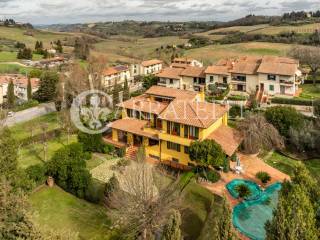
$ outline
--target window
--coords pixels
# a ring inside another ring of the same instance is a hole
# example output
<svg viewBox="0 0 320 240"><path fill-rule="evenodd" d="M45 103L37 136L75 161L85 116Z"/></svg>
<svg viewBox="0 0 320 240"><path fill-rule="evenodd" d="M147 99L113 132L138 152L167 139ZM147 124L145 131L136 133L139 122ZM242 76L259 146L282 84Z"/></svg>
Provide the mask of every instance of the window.
<svg viewBox="0 0 320 240"><path fill-rule="evenodd" d="M237 81L244 81L245 83L246 80L246 76L238 76L236 77Z"/></svg>
<svg viewBox="0 0 320 240"><path fill-rule="evenodd" d="M169 142L168 140L167 145L167 149L172 150L176 150L174 151L180 152L181 148L180 150L180 145L175 143Z"/></svg>
<svg viewBox="0 0 320 240"><path fill-rule="evenodd" d="M210 81L212 84L214 80L214 76L210 76Z"/></svg>
<svg viewBox="0 0 320 240"><path fill-rule="evenodd" d="M274 85L269 85L269 89L270 91L274 91Z"/></svg>
<svg viewBox="0 0 320 240"><path fill-rule="evenodd" d="M273 75L269 74L267 78L269 79L267 80L271 80L275 81L276 79L276 75Z"/></svg>
<svg viewBox="0 0 320 240"><path fill-rule="evenodd" d="M198 139L199 137L199 128L197 127L189 126L185 125L184 128L184 137L187 138L194 139Z"/></svg>
<svg viewBox="0 0 320 240"><path fill-rule="evenodd" d="M223 83L226 84L227 84L227 77L223 77Z"/></svg>
<svg viewBox="0 0 320 240"><path fill-rule="evenodd" d="M194 84L195 83L197 83L197 78L195 76L193 79Z"/></svg>
<svg viewBox="0 0 320 240"><path fill-rule="evenodd" d="M173 84L173 79L170 79L170 84Z"/></svg>
<svg viewBox="0 0 320 240"><path fill-rule="evenodd" d="M172 161L178 163L179 163L179 160L176 158L172 158Z"/></svg>
<svg viewBox="0 0 320 240"><path fill-rule="evenodd" d="M184 147L184 152L185 154L189 154L189 147L185 146Z"/></svg>
<svg viewBox="0 0 320 240"><path fill-rule="evenodd" d="M167 133L174 135L180 136L180 124L171 122L168 121L167 124Z"/></svg>

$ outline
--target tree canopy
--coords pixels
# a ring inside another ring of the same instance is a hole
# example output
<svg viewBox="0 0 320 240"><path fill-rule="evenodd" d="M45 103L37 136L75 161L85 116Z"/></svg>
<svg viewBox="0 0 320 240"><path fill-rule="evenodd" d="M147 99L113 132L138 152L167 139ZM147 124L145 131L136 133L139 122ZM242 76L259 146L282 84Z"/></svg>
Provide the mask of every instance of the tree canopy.
<svg viewBox="0 0 320 240"><path fill-rule="evenodd" d="M40 81L40 85L38 90L34 94L34 98L41 102L52 101L56 97L57 93L57 85L59 81L59 75L54 71L45 71L41 74Z"/></svg>
<svg viewBox="0 0 320 240"><path fill-rule="evenodd" d="M200 164L207 166L221 166L224 164L224 160L226 156L226 155L219 144L212 140L207 139L203 141L196 141L191 144L189 150L190 159Z"/></svg>

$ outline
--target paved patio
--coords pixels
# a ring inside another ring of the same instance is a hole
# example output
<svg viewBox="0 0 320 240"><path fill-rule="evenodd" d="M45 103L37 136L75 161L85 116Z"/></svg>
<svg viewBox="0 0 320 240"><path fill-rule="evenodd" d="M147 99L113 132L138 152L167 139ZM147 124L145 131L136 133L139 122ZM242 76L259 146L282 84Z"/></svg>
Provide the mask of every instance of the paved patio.
<svg viewBox="0 0 320 240"><path fill-rule="evenodd" d="M241 165L243 166L244 172L243 174L237 174L232 171L228 173L221 172L221 179L216 183L202 183L202 185L214 193L222 196L226 196L232 206L234 206L240 202L238 200L231 197L226 188L226 184L235 179L246 179L251 180L255 182L261 186L261 183L255 176L257 172L262 171L269 173L271 177L271 181L266 185L261 187L266 187L276 182L281 182L288 178L289 181L290 177L289 176L270 166L261 159L255 155L246 155L238 152L238 156L240 159ZM231 161L231 169L234 169L236 163Z"/></svg>

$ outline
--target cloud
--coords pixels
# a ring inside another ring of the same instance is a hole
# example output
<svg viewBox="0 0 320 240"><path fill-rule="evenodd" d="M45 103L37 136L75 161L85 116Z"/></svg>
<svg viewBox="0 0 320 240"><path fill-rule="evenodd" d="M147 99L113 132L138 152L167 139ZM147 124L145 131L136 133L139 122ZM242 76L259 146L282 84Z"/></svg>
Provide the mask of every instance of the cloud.
<svg viewBox="0 0 320 240"><path fill-rule="evenodd" d="M217 0L213 1L203 0L119 0L76 0L30 0L26 1L20 0L0 0L0 17L11 17L19 21L30 22L34 24L64 23L68 23L122 20L126 19L139 20L187 21L196 20L216 20L223 21L230 20L250 14L276 15L293 10L303 9L306 10L316 9L320 5L319 0L234 0Z"/></svg>

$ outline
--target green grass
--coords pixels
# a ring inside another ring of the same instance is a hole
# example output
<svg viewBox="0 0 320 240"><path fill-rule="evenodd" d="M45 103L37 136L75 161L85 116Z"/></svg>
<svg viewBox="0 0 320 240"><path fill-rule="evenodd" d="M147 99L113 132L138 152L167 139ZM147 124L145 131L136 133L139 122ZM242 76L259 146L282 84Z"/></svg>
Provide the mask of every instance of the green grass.
<svg viewBox="0 0 320 240"><path fill-rule="evenodd" d="M279 153L275 152L269 157L264 157L264 159L268 164L277 169L289 175L289 176L293 176L293 174L295 167L299 164L305 164L307 168L314 177L318 179L318 180L320 184L320 159L307 160L303 161L299 161L283 155Z"/></svg>
<svg viewBox="0 0 320 240"><path fill-rule="evenodd" d="M184 196L182 200L182 230L187 240L197 239L201 231L207 217L211 204L215 197L210 191L202 187L194 181L191 181L188 186L184 190Z"/></svg>
<svg viewBox="0 0 320 240"><path fill-rule="evenodd" d="M102 158L97 156L93 155L91 159L86 161L86 163L87 169L91 170L102 164L105 161Z"/></svg>
<svg viewBox="0 0 320 240"><path fill-rule="evenodd" d="M33 68L21 66L22 65L15 64L1 63L0 61L0 73L12 73L10 74L18 73L23 74L27 73L33 69Z"/></svg>
<svg viewBox="0 0 320 240"><path fill-rule="evenodd" d="M302 88L302 92L298 98L305 99L320 99L320 84L316 84L316 86L312 84L304 84L299 87Z"/></svg>
<svg viewBox="0 0 320 240"><path fill-rule="evenodd" d="M25 146L22 147L19 152L18 162L18 166L21 168L26 168L32 165L34 165L44 163L44 157L43 144L39 143L34 143L36 144L32 144ZM66 145L67 145L67 137L62 135L60 139L58 138L48 141L48 145L47 160L50 160L51 158L57 150ZM70 137L70 142L68 143L72 143L77 141L77 137L75 135Z"/></svg>
<svg viewBox="0 0 320 240"><path fill-rule="evenodd" d="M41 133L42 132L41 128L41 124L45 123L48 124L48 131L54 130L59 128L59 125L57 117L57 113L54 112L34 119L33 120L18 124L10 128L14 138L18 141L24 140L25 139L31 137L31 128L33 128L33 135L36 135Z"/></svg>
<svg viewBox="0 0 320 240"><path fill-rule="evenodd" d="M79 199L57 187L52 188L44 187L44 188L34 193L30 197L30 201L33 209L36 213L34 217L36 222L40 224L43 227L47 227L53 230L77 232L79 235L80 239L97 239L101 240L110 239L111 233L109 227L111 223L106 214L106 209L102 206L91 204L83 200Z"/></svg>
<svg viewBox="0 0 320 240"><path fill-rule="evenodd" d="M253 49L249 49L245 51L249 54L260 55L281 55L281 50L277 49L260 48L257 48Z"/></svg>
<svg viewBox="0 0 320 240"><path fill-rule="evenodd" d="M10 62L17 61L17 52L13 52L1 51L0 54L0 62Z"/></svg>

